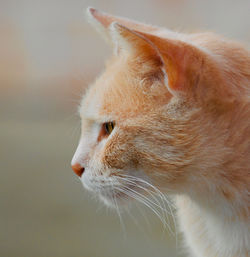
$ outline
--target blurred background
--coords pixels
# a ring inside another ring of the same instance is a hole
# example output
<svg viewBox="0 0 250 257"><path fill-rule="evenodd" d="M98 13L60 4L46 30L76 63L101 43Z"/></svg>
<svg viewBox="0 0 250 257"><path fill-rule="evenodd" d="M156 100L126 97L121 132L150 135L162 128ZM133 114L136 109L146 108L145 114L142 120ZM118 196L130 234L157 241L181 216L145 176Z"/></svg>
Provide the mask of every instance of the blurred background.
<svg viewBox="0 0 250 257"><path fill-rule="evenodd" d="M80 182L70 169L70 162L80 135L80 124L77 115L77 106L85 88L103 68L105 59L110 55L111 50L93 29L84 19L83 10L90 6L115 14L182 31L212 30L234 39L250 43L250 0L244 0L136 0L108 0L104 1L88 0L0 0L0 175L0 257L120 257L127 256L146 257L181 256L181 243L176 244L175 236L164 230L160 221L144 208L140 211L136 208L132 208L131 215L123 215L125 232L116 212L108 210L84 191Z"/></svg>

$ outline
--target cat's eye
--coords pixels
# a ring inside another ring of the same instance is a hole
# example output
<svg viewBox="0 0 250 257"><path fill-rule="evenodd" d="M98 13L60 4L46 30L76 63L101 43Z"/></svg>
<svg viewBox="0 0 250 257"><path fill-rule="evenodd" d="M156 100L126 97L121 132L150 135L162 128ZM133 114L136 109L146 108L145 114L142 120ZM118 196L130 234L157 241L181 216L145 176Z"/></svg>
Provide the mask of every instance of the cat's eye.
<svg viewBox="0 0 250 257"><path fill-rule="evenodd" d="M107 122L103 124L104 126L104 127L106 134L109 134L107 135L111 134L112 130L113 131L115 124L114 122Z"/></svg>
<svg viewBox="0 0 250 257"><path fill-rule="evenodd" d="M111 121L112 122L107 122L103 123L98 137L97 140L99 143L103 138L107 138L112 132L115 126L115 122Z"/></svg>

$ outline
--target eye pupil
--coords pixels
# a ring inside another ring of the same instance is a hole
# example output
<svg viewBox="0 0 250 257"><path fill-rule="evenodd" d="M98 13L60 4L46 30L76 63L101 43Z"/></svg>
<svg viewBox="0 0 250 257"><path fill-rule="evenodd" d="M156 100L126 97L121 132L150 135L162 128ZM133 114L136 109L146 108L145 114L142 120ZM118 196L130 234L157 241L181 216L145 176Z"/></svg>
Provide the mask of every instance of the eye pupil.
<svg viewBox="0 0 250 257"><path fill-rule="evenodd" d="M107 134L111 134L112 130L113 132L114 126L114 122L106 122L104 125L105 129Z"/></svg>

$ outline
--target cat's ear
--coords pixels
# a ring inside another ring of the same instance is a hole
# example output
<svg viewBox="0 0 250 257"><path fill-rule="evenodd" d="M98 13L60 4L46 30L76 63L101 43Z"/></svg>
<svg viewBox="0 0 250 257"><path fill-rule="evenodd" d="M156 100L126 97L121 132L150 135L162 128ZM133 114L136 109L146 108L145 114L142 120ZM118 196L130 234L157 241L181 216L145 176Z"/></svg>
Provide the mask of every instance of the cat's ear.
<svg viewBox="0 0 250 257"><path fill-rule="evenodd" d="M158 50L160 54L164 64L164 69L167 75L167 85L170 92L175 95L182 96L192 95L196 97L204 93L204 89L201 84L207 84L207 71L210 67L210 63L209 58L207 54L197 47L187 42L178 39L168 38L163 38L150 34L139 32L141 34L151 42Z"/></svg>
<svg viewBox="0 0 250 257"><path fill-rule="evenodd" d="M199 100L216 96L221 99L219 86L221 82L216 74L216 66L211 59L211 56L201 49L195 46L187 41L178 39L180 35L164 29L164 34L168 33L169 37L160 37L158 32L162 29L115 16L100 12L93 8L88 8L87 12L89 19L96 29L104 34L106 39L113 44L116 50L115 52L118 53L124 50L139 57L141 64L150 65L154 66L154 72L157 67L164 77L165 83L171 93L176 96L192 96ZM211 85L216 85L216 87L211 87Z"/></svg>
<svg viewBox="0 0 250 257"><path fill-rule="evenodd" d="M169 90L173 95L180 96L195 95L203 92L198 92L200 89L200 85L204 69L204 64L206 61L206 54L204 53L196 47L182 41L175 39L161 38L155 35L139 31L132 30L122 25L115 23L113 23L110 28L111 33L117 49L120 51L124 49L129 52L141 58L144 62L154 66L154 70L157 68L162 71L165 79L165 83Z"/></svg>
<svg viewBox="0 0 250 257"><path fill-rule="evenodd" d="M97 31L101 33L104 38L109 42L112 42L109 31L109 27L113 22L117 22L131 29L150 33L159 30L159 28L157 27L138 22L128 19L122 17L114 16L98 10L91 7L87 8L87 18L90 23L95 27Z"/></svg>

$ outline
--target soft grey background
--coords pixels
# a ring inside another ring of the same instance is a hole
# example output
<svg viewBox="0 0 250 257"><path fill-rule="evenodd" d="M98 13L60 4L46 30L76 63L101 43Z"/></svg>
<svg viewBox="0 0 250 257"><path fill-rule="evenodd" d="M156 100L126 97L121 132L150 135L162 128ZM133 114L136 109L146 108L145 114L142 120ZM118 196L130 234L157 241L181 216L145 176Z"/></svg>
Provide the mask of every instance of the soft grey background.
<svg viewBox="0 0 250 257"><path fill-rule="evenodd" d="M76 147L80 131L79 120L76 114L77 104L84 89L104 67L104 62L111 52L109 48L83 18L83 10L90 5L111 13L183 31L211 30L248 43L250 39L250 0L144 0L126 0L93 1L73 0L0 0L0 173L0 257L115 257L130 256L147 257L180 256L181 242L176 246L175 237L164 230L159 220L144 208L139 211L137 207L132 208L131 214L134 218L126 214L122 215L126 231L124 231L116 213L108 210L84 191L79 181L70 168L70 161Z"/></svg>

